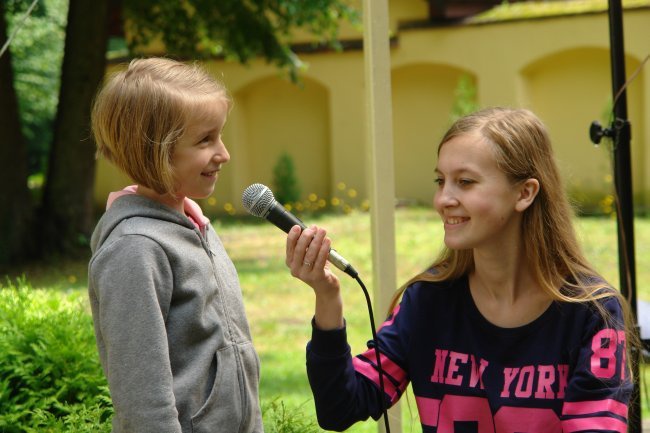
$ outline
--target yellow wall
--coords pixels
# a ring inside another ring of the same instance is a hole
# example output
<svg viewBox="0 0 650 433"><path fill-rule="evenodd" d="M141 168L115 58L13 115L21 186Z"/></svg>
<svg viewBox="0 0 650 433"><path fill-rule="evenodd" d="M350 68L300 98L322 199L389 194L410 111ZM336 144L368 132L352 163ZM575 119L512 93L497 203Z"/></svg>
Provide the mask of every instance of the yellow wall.
<svg viewBox="0 0 650 433"><path fill-rule="evenodd" d="M567 185L576 196L593 204L612 192L610 160L606 143L595 149L589 140L588 129L593 120L603 121L603 113L611 99L608 22L606 13L487 24L399 30L399 23L405 20L424 19L427 13L426 1L418 0L390 1L391 24L396 42L391 50L396 189L397 198L410 202L431 203L436 143L449 125L455 90L460 76L467 75L476 81L479 106L504 105L530 107L547 123ZM241 212L241 192L251 183L260 182L271 186L271 171L281 151L286 151L293 157L303 193L329 197L341 193L337 186L340 182L366 196L368 182L366 164L363 52L359 51L301 54L306 66L300 86L292 85L273 67L259 60L247 66L219 61L207 62L206 67L226 83L236 101L225 130L225 140L233 157L222 173L208 212L217 213L228 203ZM650 107L650 67L646 67L628 88L628 108L632 129L632 167L636 205L650 206L650 152L645 151L650 141L650 130L645 125ZM624 11L627 76L631 75L650 51L650 8ZM100 160L96 185L97 204L101 206L108 192L127 182ZM343 36L361 38L360 30L347 27Z"/></svg>

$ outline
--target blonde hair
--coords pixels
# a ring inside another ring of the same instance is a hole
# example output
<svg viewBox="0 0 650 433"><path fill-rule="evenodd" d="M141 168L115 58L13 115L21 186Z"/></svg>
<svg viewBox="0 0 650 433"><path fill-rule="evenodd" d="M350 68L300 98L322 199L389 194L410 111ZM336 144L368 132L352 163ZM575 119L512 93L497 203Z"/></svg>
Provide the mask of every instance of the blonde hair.
<svg viewBox="0 0 650 433"><path fill-rule="evenodd" d="M608 284L593 268L584 256L572 224L574 213L564 189L553 153L549 136L541 120L529 110L501 108L497 107L480 110L456 121L442 139L438 147L438 155L443 145L455 137L466 134L477 133L493 145L497 165L514 184L533 178L539 180L540 190L534 201L523 214L521 231L524 244L523 249L534 276L544 290L553 300L567 302L589 302L601 313L606 322L612 320L598 300L609 297L617 297L623 307L628 337L628 349L638 343L638 336L634 331L632 315L628 304L618 291L610 290ZM406 287L417 281L440 281L453 280L470 273L474 267L473 250L454 250L444 247L437 258L428 270L414 277L398 290L392 300L390 311L395 307Z"/></svg>
<svg viewBox="0 0 650 433"><path fill-rule="evenodd" d="M213 102L215 98L222 98L230 104L231 100L224 85L195 64L190 65L164 58L133 59L126 69L114 75L96 96L91 115L92 130L97 147L97 153L113 163L136 182L154 190L159 194L174 193L175 183L172 159L175 146L185 132L189 117L204 105Z"/></svg>

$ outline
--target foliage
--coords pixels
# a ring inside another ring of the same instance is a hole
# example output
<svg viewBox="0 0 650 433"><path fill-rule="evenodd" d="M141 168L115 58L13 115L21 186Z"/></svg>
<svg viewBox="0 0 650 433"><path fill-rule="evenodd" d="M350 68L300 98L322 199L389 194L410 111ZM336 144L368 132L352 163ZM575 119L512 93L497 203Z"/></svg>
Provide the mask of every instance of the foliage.
<svg viewBox="0 0 650 433"><path fill-rule="evenodd" d="M127 29L130 50L135 53L142 53L149 44L160 38L169 53L197 58L220 56L246 64L251 58L262 57L282 68L287 69L292 79L297 81L297 73L302 66L300 61L289 45L291 33L297 29L305 29L333 47L337 47L336 39L340 20L358 21L358 12L342 0L279 0L272 2L264 0L222 0L218 2L208 2L196 0L162 2L158 0L133 0L124 2L124 13L129 25Z"/></svg>
<svg viewBox="0 0 650 433"><path fill-rule="evenodd" d="M458 83L454 92L455 96L451 117L452 122L479 109L479 105L477 101L476 88L475 82L471 76L467 74L463 74L459 79Z"/></svg>
<svg viewBox="0 0 650 433"><path fill-rule="evenodd" d="M609 3L605 0L572 0L570 1L538 1L516 2L512 3L505 1L499 5L484 12L476 15L467 21L471 23L482 23L546 17L598 12L606 11ZM650 0L624 0L622 4L624 8L642 7L650 5Z"/></svg>
<svg viewBox="0 0 650 433"><path fill-rule="evenodd" d="M264 404L262 409L265 427L265 432L270 433L317 433L320 431L317 425L311 416L306 416L300 407L292 407L285 404L285 402L276 398Z"/></svg>
<svg viewBox="0 0 650 433"><path fill-rule="evenodd" d="M78 433L110 433L112 429L111 418L113 412L110 399L107 395L103 394L99 396L99 403L94 404L81 404L69 405L69 411L65 417L61 418L56 416L50 412L38 409L34 415L34 420L33 427L26 427L24 431L27 433L59 433L63 432Z"/></svg>
<svg viewBox="0 0 650 433"><path fill-rule="evenodd" d="M106 420L111 414L106 382L99 364L91 318L84 310L84 298L80 296L67 296L57 292L32 289L23 279L15 283L8 282L6 287L0 287L0 431L7 433L27 431L67 431L98 431L92 427ZM87 430L79 429L86 424Z"/></svg>
<svg viewBox="0 0 650 433"><path fill-rule="evenodd" d="M292 158L287 152L282 152L273 168L273 178L274 194L276 199L279 203L284 204L295 202L300 199L300 189L295 170L295 166Z"/></svg>
<svg viewBox="0 0 650 433"><path fill-rule="evenodd" d="M8 25L11 35L17 24L21 26L11 44L12 61L15 79L14 85L18 96L22 123L22 130L28 144L29 173L34 174L43 171L52 137L52 127L57 108L64 40L67 18L68 0L45 0L39 1L29 17L23 21L22 20L31 1L23 0L8 0L6 5Z"/></svg>

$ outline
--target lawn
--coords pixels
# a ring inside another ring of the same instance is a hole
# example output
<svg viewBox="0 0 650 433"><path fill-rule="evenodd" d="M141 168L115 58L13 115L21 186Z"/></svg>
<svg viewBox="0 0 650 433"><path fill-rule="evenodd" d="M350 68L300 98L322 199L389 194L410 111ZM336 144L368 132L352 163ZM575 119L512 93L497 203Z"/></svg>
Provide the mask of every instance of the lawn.
<svg viewBox="0 0 650 433"><path fill-rule="evenodd" d="M310 335L310 320L313 313L313 296L309 287L292 278L284 264L284 234L272 225L257 221L215 221L215 227L238 269L254 340L262 361L261 396L265 403L278 399L291 408L298 408L311 418L313 414L313 406L304 368L304 349ZM438 218L432 210L424 208L401 208L396 211L397 286L430 264L437 253L442 241L442 228ZM368 213L355 212L345 216L303 217L306 223L316 222L327 228L335 248L351 262L370 291L373 287L371 263L370 217ZM580 218L575 223L587 256L610 282L618 286L618 261L615 220L608 218ZM68 261L49 266L30 267L15 271L11 276L24 273L33 287L86 293L86 261ZM342 281L349 340L354 353L365 350L365 343L370 337L368 315L363 294L355 281L339 272ZM635 226L637 265L638 298L650 301L650 219L636 219ZM413 397L402 400L403 432L419 431ZM354 432L377 432L376 422L371 421L358 424L347 431ZM386 313L376 311L375 317L383 317Z"/></svg>
<svg viewBox="0 0 650 433"><path fill-rule="evenodd" d="M304 368L304 348L310 334L309 322L313 311L313 296L310 288L290 276L284 264L284 235L274 226L267 224L257 226L239 225L220 227L217 223L216 227L239 270L256 346L262 359L262 395L267 398L278 395L291 404L303 404L306 411L313 410ZM409 208L396 211L397 286L430 264L437 253L442 241L442 228L438 217L432 210L424 208ZM354 265L369 290L373 287L370 245L369 214L354 213L345 217L322 217L316 223L327 228L335 248ZM610 218L583 218L576 221L576 228L587 255L601 273L614 284L618 285L617 245L615 220ZM365 343L371 337L364 296L356 282L339 272L343 284L346 320L348 324L348 334L353 353L365 350ZM650 220L636 220L637 281L639 298L650 300L650 250ZM403 431L411 431L410 418L417 417L413 398L403 404ZM371 421L352 427L349 432L376 432L376 423ZM380 318L385 312L376 312L375 316ZM307 224L313 222L305 218Z"/></svg>

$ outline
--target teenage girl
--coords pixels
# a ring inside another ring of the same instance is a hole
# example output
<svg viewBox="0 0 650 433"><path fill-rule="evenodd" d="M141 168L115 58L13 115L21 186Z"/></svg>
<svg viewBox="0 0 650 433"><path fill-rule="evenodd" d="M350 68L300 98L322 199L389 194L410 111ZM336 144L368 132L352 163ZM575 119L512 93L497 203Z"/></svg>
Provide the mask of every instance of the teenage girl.
<svg viewBox="0 0 650 433"><path fill-rule="evenodd" d="M379 393L379 373L373 348L353 358L347 343L339 278L326 266L330 242L324 229L315 226L301 231L295 226L287 236L286 263L293 276L312 286L316 299L312 338L307 349L307 368L319 420L322 427L341 431L357 421L381 416L382 404L393 405L411 382L423 432L538 433L599 432L626 432L628 402L632 391L627 343L633 341L626 301L594 270L583 255L572 226L572 211L564 192L545 127L532 112L520 109L492 108L459 119L444 136L438 149L434 205L444 226L444 249L427 271L411 279L395 296L389 317L377 333L385 392Z"/></svg>

